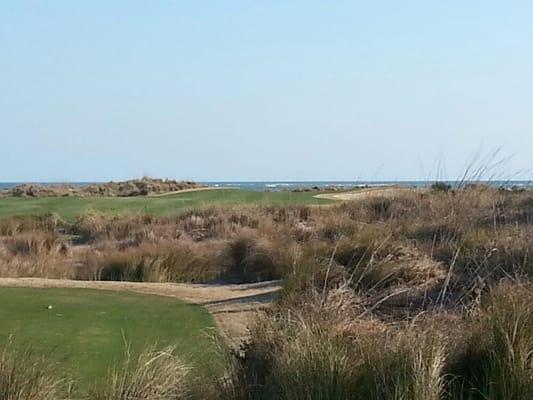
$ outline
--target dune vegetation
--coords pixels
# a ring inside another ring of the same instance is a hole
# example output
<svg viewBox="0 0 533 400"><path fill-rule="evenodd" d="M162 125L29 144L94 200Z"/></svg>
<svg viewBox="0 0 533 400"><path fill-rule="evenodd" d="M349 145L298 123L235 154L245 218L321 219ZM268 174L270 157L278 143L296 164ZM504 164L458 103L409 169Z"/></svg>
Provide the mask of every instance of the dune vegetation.
<svg viewBox="0 0 533 400"><path fill-rule="evenodd" d="M14 187L0 190L0 197L15 197L19 198L30 197L36 198L43 197L130 197L166 194L186 190L192 190L205 187L205 185L190 181L179 181L164 179L151 178L146 176L139 179L118 182L98 183L83 184L75 186L71 184L47 184L49 185L27 183L17 185Z"/></svg>
<svg viewBox="0 0 533 400"><path fill-rule="evenodd" d="M89 395L97 399L273 399L450 400L523 400L533 398L533 262L529 254L533 229L533 192L472 185L454 189L439 185L425 191L399 191L396 196L374 196L317 207L304 204L243 204L190 208L174 215L163 213L125 213L121 216L98 212L20 217L11 216L0 219L0 275L6 277L31 276L93 280L113 280L159 282L256 282L281 278L284 287L276 303L251 324L251 339L238 350L226 355L222 374L203 380L171 351L150 348L143 357L121 364L109 376L107 390ZM3 379L0 375L0 399L44 399L48 397L1 397ZM144 359L158 359L151 370ZM54 383L57 378L53 373L43 381ZM128 391L134 382L144 389Z"/></svg>

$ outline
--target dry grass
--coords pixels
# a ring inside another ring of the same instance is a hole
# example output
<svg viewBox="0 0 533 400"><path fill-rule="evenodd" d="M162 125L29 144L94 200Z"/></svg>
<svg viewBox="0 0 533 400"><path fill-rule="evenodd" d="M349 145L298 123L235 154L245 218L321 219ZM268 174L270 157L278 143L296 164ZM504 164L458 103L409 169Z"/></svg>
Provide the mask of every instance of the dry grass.
<svg viewBox="0 0 533 400"><path fill-rule="evenodd" d="M91 395L91 399L98 400L179 400L189 398L190 389L188 380L190 369L175 353L173 348L166 348L158 351L154 345L145 349L137 358L133 358L128 351L123 365L110 372L108 380L102 383Z"/></svg>
<svg viewBox="0 0 533 400"><path fill-rule="evenodd" d="M325 304L321 296L308 300L303 308L297 307L277 314L275 318L262 318L254 327L252 334L254 339L231 369L230 380L226 381L218 398L227 399L351 399L386 400L390 399L419 400L440 400L446 391L446 383L444 370L447 354L447 344L435 328L414 324L405 324L395 327L368 317L357 317L353 312L345 313L339 312L339 307L347 301L353 305L353 299L333 290ZM327 310L336 310L328 315Z"/></svg>
<svg viewBox="0 0 533 400"><path fill-rule="evenodd" d="M150 243L124 248L119 247L105 248L98 251L86 251L80 261L80 266L77 270L76 278L86 280L104 280L150 282L204 282L214 280L219 272L215 267L218 263L215 250L217 246L212 244L208 249L203 243L192 247L190 243L183 243L173 244L165 243L158 244Z"/></svg>
<svg viewBox="0 0 533 400"><path fill-rule="evenodd" d="M436 298L456 305L473 300L489 283L508 276L528 276L533 272L528 251L533 229L529 222L533 217L533 195L528 192L504 192L482 186L454 191L403 192L395 197L375 197L325 208L297 207L218 209L195 210L176 217L132 216L109 216L92 213L82 215L71 224L50 216L36 219L14 218L0 220L0 273L11 276L34 275L45 277L77 277L83 279L106 279L191 282L225 280L236 282L286 278L294 289L320 285L327 273L330 287L349 279L355 290L380 292L402 290L409 286L426 292L426 305L434 301L435 284L442 284L443 276L449 274L442 296Z"/></svg>
<svg viewBox="0 0 533 400"><path fill-rule="evenodd" d="M531 285L513 284L508 283L494 289L476 312L473 319L469 323L469 329L464 333L466 337L457 343L457 347L450 361L449 374L455 377L452 383L454 398L483 399L493 400L500 399L528 399L533 397L533 364L532 360L533 348L533 294Z"/></svg>
<svg viewBox="0 0 533 400"><path fill-rule="evenodd" d="M69 391L65 381L56 377L51 371L48 365L33 355L30 350L22 352L14 352L7 343L0 352L0 400L56 400L67 399L69 396Z"/></svg>
<svg viewBox="0 0 533 400"><path fill-rule="evenodd" d="M251 282L283 277L285 285L279 304L253 327L253 341L228 362L228 371L218 390L208 390L210 397L225 399L319 399L420 400L533 399L533 334L531 285L533 266L530 255L533 236L533 192L503 191L481 186L451 190L406 191L395 197L377 197L325 207L293 207L196 210L176 217L84 215L71 224L55 220L0 220L0 274L74 277L84 279L171 282ZM118 394L126 386L116 385Z"/></svg>

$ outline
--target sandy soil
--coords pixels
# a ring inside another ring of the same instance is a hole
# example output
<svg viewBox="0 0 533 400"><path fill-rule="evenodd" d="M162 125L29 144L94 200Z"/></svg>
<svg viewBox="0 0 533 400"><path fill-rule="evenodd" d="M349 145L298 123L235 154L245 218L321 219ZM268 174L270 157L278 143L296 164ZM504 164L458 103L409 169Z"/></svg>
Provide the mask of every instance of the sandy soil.
<svg viewBox="0 0 533 400"><path fill-rule="evenodd" d="M201 191L213 190L230 189L236 189L232 187L219 187L205 186L207 187L202 187L186 189L181 190L177 191L167 192L157 194L153 194L145 197L163 197L168 196L185 193Z"/></svg>
<svg viewBox="0 0 533 400"><path fill-rule="evenodd" d="M255 314L266 307L277 296L277 292L281 288L280 281L273 281L250 284L237 285L219 284L189 284L103 281L80 281L61 279L27 278L0 278L0 287L70 288L84 288L134 292L173 297L205 307L213 316L219 330L233 348L237 348L249 337L248 324Z"/></svg>
<svg viewBox="0 0 533 400"><path fill-rule="evenodd" d="M359 189L354 191L335 193L331 193L319 194L313 197L319 198L344 201L361 200L373 197L393 197L400 194L412 193L418 189L396 186L388 186L386 187L376 187L365 189Z"/></svg>

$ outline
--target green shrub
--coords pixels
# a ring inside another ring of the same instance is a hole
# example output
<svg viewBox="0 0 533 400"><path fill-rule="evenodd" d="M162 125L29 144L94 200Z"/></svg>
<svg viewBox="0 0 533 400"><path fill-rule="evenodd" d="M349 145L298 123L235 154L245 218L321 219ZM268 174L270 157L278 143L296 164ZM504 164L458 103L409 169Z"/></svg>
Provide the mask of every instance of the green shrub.
<svg viewBox="0 0 533 400"><path fill-rule="evenodd" d="M448 192L450 191L452 187L448 184L444 182L439 181L434 183L431 186L431 190L435 192Z"/></svg>

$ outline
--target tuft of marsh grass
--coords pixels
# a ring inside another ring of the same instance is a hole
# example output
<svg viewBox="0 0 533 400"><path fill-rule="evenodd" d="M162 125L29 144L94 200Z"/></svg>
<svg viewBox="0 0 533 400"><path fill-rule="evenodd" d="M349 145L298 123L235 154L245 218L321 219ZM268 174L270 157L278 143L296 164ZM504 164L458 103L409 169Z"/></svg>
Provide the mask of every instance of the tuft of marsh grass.
<svg viewBox="0 0 533 400"><path fill-rule="evenodd" d="M7 238L4 242L4 246L11 256L45 256L50 255L53 253L59 253L66 254L68 250L67 244L60 240L56 234L52 233L43 233L38 231L36 232L21 234Z"/></svg>
<svg viewBox="0 0 533 400"><path fill-rule="evenodd" d="M193 249L186 244L172 245L166 243L158 245L149 243L138 246L122 249L112 249L99 253L86 253L84 260L84 268L78 271L80 279L86 279L124 281L169 282L203 282L214 280L219 272L215 267L218 263L212 249L200 251L201 246L197 246Z"/></svg>
<svg viewBox="0 0 533 400"><path fill-rule="evenodd" d="M123 364L110 372L107 380L101 382L91 395L91 399L96 400L179 400L189 398L189 389L188 382L190 369L175 353L171 346L158 351L155 346L149 346L137 357L133 357L128 350L127 355Z"/></svg>
<svg viewBox="0 0 533 400"><path fill-rule="evenodd" d="M30 350L20 351L13 351L8 343L0 352L0 400L61 400L69 398L69 391L65 381L55 376L53 370L44 362L34 356Z"/></svg>
<svg viewBox="0 0 533 400"><path fill-rule="evenodd" d="M471 330L450 361L449 372L453 377L452 384L454 398L494 400L505 399L533 399L533 294L530 286L505 284L493 290L488 299L481 307L472 324Z"/></svg>
<svg viewBox="0 0 533 400"><path fill-rule="evenodd" d="M344 399L387 400L441 400L446 392L445 365L447 354L446 342L433 330L412 325L390 330L377 329L373 321L361 319L354 327L354 318L345 318L344 323L336 317L327 321L328 317L321 315L311 316L313 312L308 309L302 315L292 314L276 322L264 319L258 322L252 332L253 341L249 344L233 369L226 386L227 392L222 392L221 399L299 400L316 399L325 400ZM347 330L339 329L343 323L352 327Z"/></svg>
<svg viewBox="0 0 533 400"><path fill-rule="evenodd" d="M365 361L360 367L359 385L356 392L361 399L378 400L440 400L445 392L445 379L444 368L447 354L445 345L435 332L430 330L413 334L407 331L402 331L391 337L367 343L363 354Z"/></svg>
<svg viewBox="0 0 533 400"><path fill-rule="evenodd" d="M223 280L236 283L255 282L277 279L280 279L280 266L276 264L274 251L268 247L268 243L262 242L248 236L241 236L229 242L222 256L225 269L221 276Z"/></svg>

